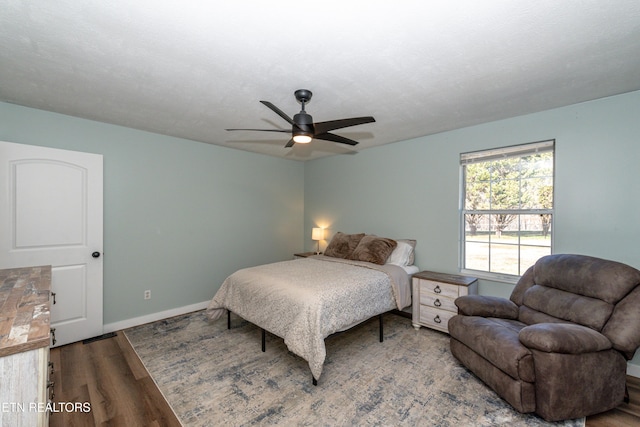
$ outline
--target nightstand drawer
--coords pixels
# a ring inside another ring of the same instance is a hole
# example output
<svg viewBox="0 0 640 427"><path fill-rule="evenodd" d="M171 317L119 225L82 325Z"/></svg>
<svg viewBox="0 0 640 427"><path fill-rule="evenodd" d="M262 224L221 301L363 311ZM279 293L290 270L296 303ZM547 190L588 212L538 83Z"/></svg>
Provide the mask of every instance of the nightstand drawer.
<svg viewBox="0 0 640 427"><path fill-rule="evenodd" d="M459 296L459 286L451 284L429 280L423 279L419 279L420 287L421 287L420 291L421 295L426 294L430 294L436 296L442 296L455 299Z"/></svg>
<svg viewBox="0 0 640 427"><path fill-rule="evenodd" d="M440 310L432 307L422 306L420 310L420 323L428 327L448 332L448 322L456 313L450 311Z"/></svg>
<svg viewBox="0 0 640 427"><path fill-rule="evenodd" d="M420 304L423 306L445 310L457 313L458 309L454 302L454 299L434 294L427 293L429 294L420 293Z"/></svg>

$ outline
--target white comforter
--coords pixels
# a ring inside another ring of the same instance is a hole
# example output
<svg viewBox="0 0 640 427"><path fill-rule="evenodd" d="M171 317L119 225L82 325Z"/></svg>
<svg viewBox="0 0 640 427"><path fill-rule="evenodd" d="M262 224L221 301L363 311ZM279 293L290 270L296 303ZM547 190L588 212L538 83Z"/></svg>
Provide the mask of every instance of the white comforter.
<svg viewBox="0 0 640 427"><path fill-rule="evenodd" d="M395 308L402 309L411 303L409 276L402 268L392 265L381 266L369 263L321 256L281 262L243 269L234 273L226 279L208 306L207 314L213 321L229 310L260 327L282 338L290 351L307 360L314 378L320 378L326 354L324 339L332 333L346 329L367 319Z"/></svg>

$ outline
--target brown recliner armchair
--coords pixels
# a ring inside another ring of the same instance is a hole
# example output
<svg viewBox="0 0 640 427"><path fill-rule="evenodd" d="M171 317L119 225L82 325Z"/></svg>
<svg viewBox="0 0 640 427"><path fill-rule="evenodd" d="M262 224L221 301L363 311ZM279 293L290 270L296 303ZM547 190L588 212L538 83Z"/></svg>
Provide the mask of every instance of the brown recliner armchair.
<svg viewBox="0 0 640 427"><path fill-rule="evenodd" d="M612 409L624 401L626 386L626 361L632 358L640 343L640 271L622 263L580 255L550 255L542 258L521 277L509 299L477 295L462 296L455 301L460 313L448 322L451 353L463 364L517 410L523 413L535 412L549 422L582 417Z"/></svg>

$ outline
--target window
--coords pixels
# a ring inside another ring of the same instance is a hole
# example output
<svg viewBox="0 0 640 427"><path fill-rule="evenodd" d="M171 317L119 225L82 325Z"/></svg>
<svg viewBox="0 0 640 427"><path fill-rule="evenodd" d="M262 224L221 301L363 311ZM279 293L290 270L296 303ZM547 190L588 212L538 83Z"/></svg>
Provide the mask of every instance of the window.
<svg viewBox="0 0 640 427"><path fill-rule="evenodd" d="M461 269L488 278L513 281L522 274L541 257L552 253L554 161L554 140L461 154L460 160L462 176L461 195Z"/></svg>

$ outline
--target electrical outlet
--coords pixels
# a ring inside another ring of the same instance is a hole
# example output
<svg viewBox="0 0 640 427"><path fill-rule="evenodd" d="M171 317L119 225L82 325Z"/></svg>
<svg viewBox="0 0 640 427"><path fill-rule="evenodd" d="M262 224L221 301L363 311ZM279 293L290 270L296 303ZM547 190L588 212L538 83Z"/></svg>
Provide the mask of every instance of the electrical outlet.
<svg viewBox="0 0 640 427"><path fill-rule="evenodd" d="M151 290L145 290L144 293L144 299L146 300L150 300L151 298Z"/></svg>

